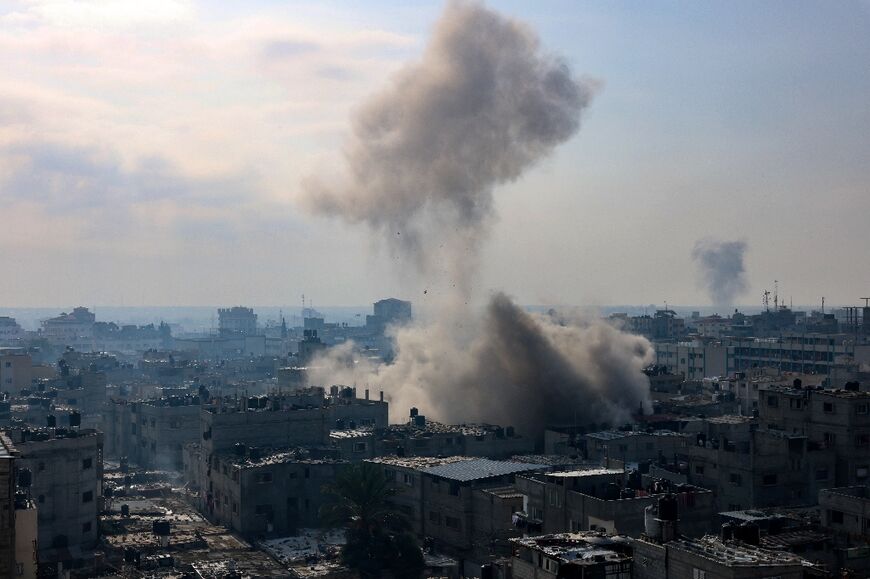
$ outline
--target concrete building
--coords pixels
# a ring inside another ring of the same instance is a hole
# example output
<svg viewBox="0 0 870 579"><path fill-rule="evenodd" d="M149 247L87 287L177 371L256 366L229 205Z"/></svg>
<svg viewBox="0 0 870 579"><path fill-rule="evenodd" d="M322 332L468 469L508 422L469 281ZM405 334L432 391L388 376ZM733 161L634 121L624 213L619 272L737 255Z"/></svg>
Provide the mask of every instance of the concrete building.
<svg viewBox="0 0 870 579"><path fill-rule="evenodd" d="M0 316L0 346L9 346L16 345L20 339L24 337L24 331L14 318L6 316Z"/></svg>
<svg viewBox="0 0 870 579"><path fill-rule="evenodd" d="M686 448L685 455L679 460L685 460L687 480L692 484L713 490L716 496L716 509L733 511L755 507L815 505L819 489L833 484L834 457L810 441L806 435L760 428L748 417L725 416L708 419L703 423L704 431L697 435L697 443Z"/></svg>
<svg viewBox="0 0 870 579"><path fill-rule="evenodd" d="M18 454L11 442L6 436L0 433L0 578L7 579L17 576L15 565L16 527L15 518L16 466L15 462Z"/></svg>
<svg viewBox="0 0 870 579"><path fill-rule="evenodd" d="M204 490L204 512L215 522L222 523L247 536L276 534L280 536L291 534L301 527L316 527L320 525L319 510L327 498L321 490L324 485L334 481L339 471L346 463L304 449L270 449L248 448L240 445L231 451L218 452L212 456Z"/></svg>
<svg viewBox="0 0 870 579"><path fill-rule="evenodd" d="M431 458L427 457L381 457L367 461L383 467L386 476L400 491L390 500L411 519L413 529L420 537L429 537L437 550L460 560L467 575L478 576L481 566L498 554L509 554L509 539L520 534L513 522L514 514L523 511L523 495L513 485L515 476L522 473L549 469L544 465L466 457Z"/></svg>
<svg viewBox="0 0 870 579"><path fill-rule="evenodd" d="M448 425L426 420L418 415L415 420L403 425L391 425L385 428L336 429L331 431L329 436L330 444L339 449L342 458L352 462L356 462L375 457L391 455L411 457L416 456L465 456L499 458L508 458L515 455L531 453L534 449L534 441L516 434L512 427L504 428L493 425L476 425L472 424ZM342 426L346 426L348 421L342 421Z"/></svg>
<svg viewBox="0 0 870 579"><path fill-rule="evenodd" d="M669 342L658 341L654 342L656 356L655 365L664 366L671 374L682 374L686 380L699 380L710 377L725 376L729 374L733 367L733 348L725 343L714 341L697 341Z"/></svg>
<svg viewBox="0 0 870 579"><path fill-rule="evenodd" d="M69 313L62 313L58 316L42 321L42 335L50 344L60 346L70 346L78 350L92 351L93 329L96 316L84 307L76 307Z"/></svg>
<svg viewBox="0 0 870 579"><path fill-rule="evenodd" d="M373 315L366 316L366 326L370 331L379 332L383 332L387 326L395 324L401 325L410 322L412 318L412 303L394 298L387 298L374 303L373 308Z"/></svg>
<svg viewBox="0 0 870 579"><path fill-rule="evenodd" d="M22 349L14 348L4 349L0 348L0 391L17 395L22 389L30 388L33 378L33 364L31 356Z"/></svg>
<svg viewBox="0 0 870 579"><path fill-rule="evenodd" d="M526 497L524 512L520 516L519 523L531 532L538 530L545 533L570 532L591 530L636 536L644 531L644 514L647 507L654 504L665 494L672 494L682 508L681 528L690 536L700 536L711 530L710 520L715 512L713 493L706 489L643 476L636 472L629 476L621 469L599 469L550 472L517 476L515 485Z"/></svg>
<svg viewBox="0 0 870 579"><path fill-rule="evenodd" d="M129 460L143 468L181 471L183 467L182 450L184 444L199 440L201 430L199 422L201 415L200 399L196 396L173 396L173 397L148 400L122 405L129 413L127 424L130 430L129 445L126 449L120 448L118 456L127 456ZM111 436L114 443L124 439L119 431L110 432L107 428L107 438Z"/></svg>
<svg viewBox="0 0 870 579"><path fill-rule="evenodd" d="M645 537L633 540L634 579L805 579L814 565L793 554L764 549L736 541L723 541L714 535L697 539L682 538L665 542L656 542Z"/></svg>
<svg viewBox="0 0 870 579"><path fill-rule="evenodd" d="M672 456L676 453L681 452L692 443L692 436L667 430L659 430L650 432L640 431L622 431L611 430L585 434L580 437L580 450L589 461L604 465L607 459L616 459L628 464L656 460L663 456Z"/></svg>
<svg viewBox="0 0 870 579"><path fill-rule="evenodd" d="M221 308L218 310L219 322L219 331L222 336L252 336L257 334L257 316L254 312L253 309L239 306L235 306L230 308Z"/></svg>
<svg viewBox="0 0 870 579"><path fill-rule="evenodd" d="M853 390L831 390L815 388L769 386L761 390L760 396L759 419L761 424L768 428L806 436L812 445L835 457L834 477L829 486L847 486L870 483L870 393Z"/></svg>
<svg viewBox="0 0 870 579"><path fill-rule="evenodd" d="M625 537L608 535L592 532L566 533L511 539L514 553L511 562L512 578L517 579L553 579L562 578L587 579L597 578L618 579L632 579L632 546Z"/></svg>
<svg viewBox="0 0 870 579"><path fill-rule="evenodd" d="M8 431L10 438L21 455L19 463L21 469L28 469L32 474L31 496L35 499L38 513L39 566L56 567L57 563L73 564L93 557L90 551L96 546L98 539L98 516L101 497L103 434L94 430L57 429L16 429Z"/></svg>
<svg viewBox="0 0 870 579"><path fill-rule="evenodd" d="M870 345L843 334L833 335L812 335L788 335L772 338L747 338L730 340L732 351L729 369L735 371L747 371L753 368L764 367L772 367L784 372L792 372L824 375L829 376L836 373L839 366L851 364L870 364Z"/></svg>
<svg viewBox="0 0 870 579"><path fill-rule="evenodd" d="M844 569L866 576L870 571L870 553L868 553L867 541L870 534L870 489L866 486L856 486L825 489L818 494L822 528L834 533L834 551L837 568Z"/></svg>

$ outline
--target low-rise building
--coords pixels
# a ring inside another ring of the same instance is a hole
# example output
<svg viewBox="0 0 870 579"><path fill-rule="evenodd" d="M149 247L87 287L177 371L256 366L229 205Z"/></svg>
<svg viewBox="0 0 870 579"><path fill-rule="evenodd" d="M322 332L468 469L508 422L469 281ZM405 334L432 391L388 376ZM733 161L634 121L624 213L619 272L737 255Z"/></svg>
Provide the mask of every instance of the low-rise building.
<svg viewBox="0 0 870 579"><path fill-rule="evenodd" d="M512 575L514 579L543 579L574 578L579 579L605 577L609 579L632 579L632 546L625 537L608 535L594 532L566 533L512 539L513 555L511 562Z"/></svg>

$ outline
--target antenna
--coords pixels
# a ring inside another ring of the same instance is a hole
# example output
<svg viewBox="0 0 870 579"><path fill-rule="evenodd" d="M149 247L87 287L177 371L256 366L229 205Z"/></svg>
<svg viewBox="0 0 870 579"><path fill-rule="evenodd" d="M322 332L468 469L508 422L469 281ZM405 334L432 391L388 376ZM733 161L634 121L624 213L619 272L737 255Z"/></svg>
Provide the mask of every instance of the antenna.
<svg viewBox="0 0 870 579"><path fill-rule="evenodd" d="M769 298L771 294L772 293L768 290L764 290L763 295L763 305L765 309L765 311L769 311Z"/></svg>
<svg viewBox="0 0 870 579"><path fill-rule="evenodd" d="M870 307L870 297L862 297L858 299L860 299L865 301L865 308Z"/></svg>
<svg viewBox="0 0 870 579"><path fill-rule="evenodd" d="M821 301L821 313L824 314L825 310L825 298L826 297L822 296Z"/></svg>
<svg viewBox="0 0 870 579"><path fill-rule="evenodd" d="M778 311L779 307L778 292L778 280L775 280L774 299L774 306L775 311Z"/></svg>

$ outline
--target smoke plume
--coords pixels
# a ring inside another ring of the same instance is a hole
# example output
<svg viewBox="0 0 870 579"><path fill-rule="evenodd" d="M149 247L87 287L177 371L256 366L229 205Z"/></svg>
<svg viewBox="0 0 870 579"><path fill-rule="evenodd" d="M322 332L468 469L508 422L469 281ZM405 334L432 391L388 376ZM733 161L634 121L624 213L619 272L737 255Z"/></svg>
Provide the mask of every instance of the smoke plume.
<svg viewBox="0 0 870 579"><path fill-rule="evenodd" d="M346 172L330 180L321 175L308 181L306 201L314 211L328 215L339 215L350 222L364 223L382 235L389 245L413 259L424 276L447 273L463 288L473 270L478 247L493 213L493 187L517 179L523 172L577 132L582 111L590 102L594 83L577 80L565 62L542 52L535 33L526 25L504 17L475 2L450 2L436 27L421 60L402 69L385 89L368 100L358 111L353 122L353 136L345 148Z"/></svg>
<svg viewBox="0 0 870 579"><path fill-rule="evenodd" d="M503 294L495 294L482 314L468 306L480 246L494 217L494 188L516 179L579 130L581 114L592 98L593 83L576 78L565 62L542 51L537 37L528 26L504 17L476 2L449 2L420 61L401 70L388 87L365 103L354 119L352 136L345 150L346 172L330 181L320 174L307 182L307 202L315 212L366 225L395 252L410 258L424 284L447 282L456 289L439 298L430 322L393 329L396 355L393 363L376 367L341 364L352 345L329 351L309 377L316 384L355 383L383 389L389 398L394 420L407 416L408 407L417 406L428 416L447 422L482 421L514 425L537 437L547 423L622 422L644 402L649 409L648 379L639 370L651 360L651 347L645 339L625 334L599 321L565 320L525 312Z"/></svg>
<svg viewBox="0 0 870 579"><path fill-rule="evenodd" d="M708 292L713 305L722 306L729 306L734 305L735 299L745 292L747 288L744 264L744 255L748 245L743 241L725 241L708 238L697 240L692 252L692 257L700 269L700 282Z"/></svg>

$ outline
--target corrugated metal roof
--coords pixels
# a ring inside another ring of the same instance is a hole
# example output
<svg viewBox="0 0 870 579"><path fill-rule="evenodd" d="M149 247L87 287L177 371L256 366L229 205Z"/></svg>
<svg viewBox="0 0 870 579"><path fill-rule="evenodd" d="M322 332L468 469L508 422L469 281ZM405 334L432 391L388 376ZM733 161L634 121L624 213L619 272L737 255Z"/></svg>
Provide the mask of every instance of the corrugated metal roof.
<svg viewBox="0 0 870 579"><path fill-rule="evenodd" d="M505 475L544 469L549 469L547 465L514 462L508 461L499 461L483 458L469 460L440 465L428 468L422 469L423 473L429 474L456 481L465 482L497 477Z"/></svg>

